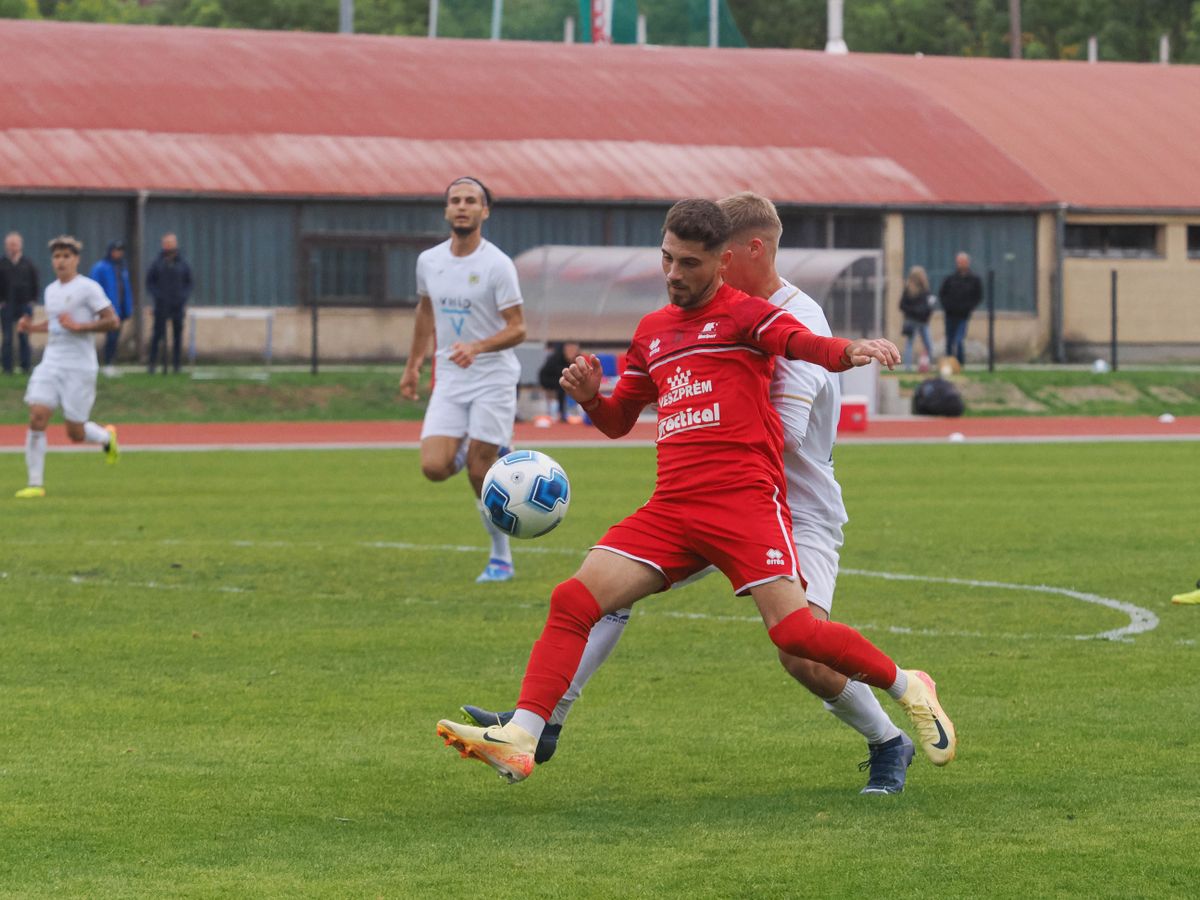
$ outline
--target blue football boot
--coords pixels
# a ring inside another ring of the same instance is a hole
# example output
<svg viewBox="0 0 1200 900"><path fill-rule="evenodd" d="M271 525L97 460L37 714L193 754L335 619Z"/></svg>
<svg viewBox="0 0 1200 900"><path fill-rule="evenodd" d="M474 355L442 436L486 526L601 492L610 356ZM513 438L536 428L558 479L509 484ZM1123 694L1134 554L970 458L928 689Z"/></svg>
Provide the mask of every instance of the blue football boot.
<svg viewBox="0 0 1200 900"><path fill-rule="evenodd" d="M869 779L861 794L897 794L903 791L906 780L906 771L912 761L914 754L914 744L908 736L902 732L897 737L880 744L868 744L870 758L859 765L860 770L869 770Z"/></svg>

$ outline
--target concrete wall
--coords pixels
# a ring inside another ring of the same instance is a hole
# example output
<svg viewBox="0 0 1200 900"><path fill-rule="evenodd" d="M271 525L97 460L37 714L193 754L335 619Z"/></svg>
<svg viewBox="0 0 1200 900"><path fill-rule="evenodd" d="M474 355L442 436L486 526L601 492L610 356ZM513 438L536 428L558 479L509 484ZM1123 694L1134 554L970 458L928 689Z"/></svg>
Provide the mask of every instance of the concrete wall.
<svg viewBox="0 0 1200 900"><path fill-rule="evenodd" d="M1111 272L1118 272L1118 338L1122 355L1131 360L1200 359L1200 259L1187 258L1187 226L1200 224L1195 217L1095 216L1070 215L1068 223L1114 223L1157 224L1163 226L1160 242L1162 257L1149 259L1091 258L1067 257L1064 261L1064 339L1069 357L1089 360L1102 351L1106 356L1111 332Z"/></svg>

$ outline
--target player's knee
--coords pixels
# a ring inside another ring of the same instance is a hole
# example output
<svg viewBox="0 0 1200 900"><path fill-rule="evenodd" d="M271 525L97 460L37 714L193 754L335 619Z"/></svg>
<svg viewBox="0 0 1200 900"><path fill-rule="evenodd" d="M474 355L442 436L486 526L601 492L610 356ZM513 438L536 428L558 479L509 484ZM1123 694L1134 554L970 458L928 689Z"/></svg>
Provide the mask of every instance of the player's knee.
<svg viewBox="0 0 1200 900"><path fill-rule="evenodd" d="M596 599L588 588L576 578L571 578L558 584L551 593L550 604L551 615L575 623L585 635L602 616L602 612Z"/></svg>
<svg viewBox="0 0 1200 900"><path fill-rule="evenodd" d="M67 435L72 442L77 443L82 443L85 439L85 431L82 425L73 423L69 423L66 428Z"/></svg>
<svg viewBox="0 0 1200 900"><path fill-rule="evenodd" d="M422 461L421 468L423 476L428 480L435 482L445 481L454 474L452 464L444 463L436 461Z"/></svg>
<svg viewBox="0 0 1200 900"><path fill-rule="evenodd" d="M810 656L810 647L820 625L806 606L788 615L769 630L768 635L779 650L792 656L804 658Z"/></svg>

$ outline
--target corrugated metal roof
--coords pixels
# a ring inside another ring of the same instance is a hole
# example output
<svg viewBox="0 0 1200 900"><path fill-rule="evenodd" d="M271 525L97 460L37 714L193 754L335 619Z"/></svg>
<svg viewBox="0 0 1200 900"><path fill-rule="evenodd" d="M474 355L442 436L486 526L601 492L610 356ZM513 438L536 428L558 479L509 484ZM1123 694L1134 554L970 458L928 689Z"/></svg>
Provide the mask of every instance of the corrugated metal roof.
<svg viewBox="0 0 1200 900"><path fill-rule="evenodd" d="M802 51L621 47L0 21L0 49L8 88L0 97L0 185L9 188L349 196L437 196L451 176L473 171L506 198L674 200L680 196L754 189L786 202L828 205L1046 205L1065 198L1056 178L1074 189L1070 202L1091 203L1087 185L1137 175L1120 193L1134 206L1172 186L1173 205L1200 206L1200 187L1149 166L1137 141L1141 117L1137 96L1198 85L1200 68L1091 65L1131 97L1124 121L1104 130L1127 132L1091 181L1071 165L1070 141L1096 152L1091 131L1077 129L1075 91L1096 89L1077 74L1083 65L828 55ZM1199 172L1194 140L1167 158ZM1041 84L1038 104L1014 102L1008 72L1020 93Z"/></svg>
<svg viewBox="0 0 1200 900"><path fill-rule="evenodd" d="M860 64L894 79L951 109L997 148L1036 176L1061 201L1074 206L1097 208L1200 208L1200 66L1147 64L1022 61L937 57L860 56Z"/></svg>

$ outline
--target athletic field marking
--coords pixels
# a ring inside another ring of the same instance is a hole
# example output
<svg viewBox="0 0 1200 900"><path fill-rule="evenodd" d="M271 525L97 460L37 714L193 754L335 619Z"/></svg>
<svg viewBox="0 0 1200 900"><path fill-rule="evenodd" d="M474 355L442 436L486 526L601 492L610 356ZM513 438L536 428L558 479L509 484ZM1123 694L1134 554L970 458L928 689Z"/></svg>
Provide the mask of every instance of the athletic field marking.
<svg viewBox="0 0 1200 900"><path fill-rule="evenodd" d="M1074 640L1105 640L1132 643L1132 637L1155 629L1160 622L1156 614L1134 604L1095 594L1046 585L1026 585L986 580L977 580L842 568L839 574L888 580L932 583L1058 595L1108 608L1125 614L1129 619L1129 625L1093 634L1061 635L1048 637L1067 637ZM999 638L1028 640L1043 636L1034 634L1010 634L922 629L869 623L853 626L860 630L885 631L889 633L935 637ZM354 544L365 548L483 554L488 548L470 545L448 544L424 544L394 541L361 541ZM665 611L640 610L640 614L699 620L759 622L760 617ZM309 547L322 550L327 545L320 542L233 540L223 543L242 548L263 547ZM521 548L521 553L583 557L586 551L568 548L530 546ZM131 587L203 590L207 588L185 585L147 583L119 585ZM115 583L71 575L73 583ZM161 539L159 545L182 545L197 542L175 539ZM232 593L246 592L247 588L213 587L214 591ZM132 542L109 539L86 542L90 544L111 544ZM8 572L0 572L0 578L8 578Z"/></svg>

